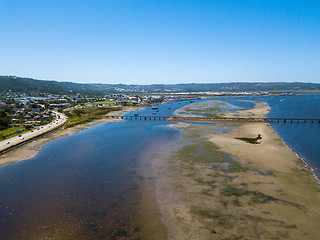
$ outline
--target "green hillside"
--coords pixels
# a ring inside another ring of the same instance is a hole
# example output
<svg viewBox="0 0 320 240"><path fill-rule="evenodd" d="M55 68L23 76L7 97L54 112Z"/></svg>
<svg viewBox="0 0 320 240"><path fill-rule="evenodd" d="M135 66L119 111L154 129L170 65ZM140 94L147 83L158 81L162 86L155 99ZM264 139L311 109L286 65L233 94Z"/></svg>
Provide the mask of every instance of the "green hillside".
<svg viewBox="0 0 320 240"><path fill-rule="evenodd" d="M24 78L12 76L0 76L0 91L8 91L25 93L30 92L43 93L58 94L79 93L91 95L92 94L102 94L102 91L101 91L92 85L88 84L82 84L67 82L48 81L44 80L37 80L30 78Z"/></svg>
<svg viewBox="0 0 320 240"><path fill-rule="evenodd" d="M213 83L169 84L136 85L114 84L83 84L68 82L64 82L41 80L37 80L29 78L25 78L10 76L0 76L0 90L4 91L21 92L32 92L45 93L58 94L79 93L89 95L99 95L107 93L127 92L132 93L149 92L196 92L217 91L230 92L253 91L320 91L320 83L286 82L252 83L241 82L227 83Z"/></svg>

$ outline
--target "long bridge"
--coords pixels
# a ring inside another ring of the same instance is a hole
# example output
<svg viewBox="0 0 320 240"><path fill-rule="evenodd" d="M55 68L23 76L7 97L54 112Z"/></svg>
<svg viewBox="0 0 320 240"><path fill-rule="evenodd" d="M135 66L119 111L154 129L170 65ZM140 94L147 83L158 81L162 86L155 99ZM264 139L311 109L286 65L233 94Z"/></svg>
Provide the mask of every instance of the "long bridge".
<svg viewBox="0 0 320 240"><path fill-rule="evenodd" d="M123 119L130 120L166 120L170 118L169 116L112 116L110 117Z"/></svg>
<svg viewBox="0 0 320 240"><path fill-rule="evenodd" d="M189 117L167 116L136 116L129 115L125 116L111 116L109 117L130 120L160 120L179 121L183 121L204 122L260 122L267 123L265 122L272 123L316 123L320 124L320 119L305 118L273 118L269 117L261 118L220 118L198 117Z"/></svg>

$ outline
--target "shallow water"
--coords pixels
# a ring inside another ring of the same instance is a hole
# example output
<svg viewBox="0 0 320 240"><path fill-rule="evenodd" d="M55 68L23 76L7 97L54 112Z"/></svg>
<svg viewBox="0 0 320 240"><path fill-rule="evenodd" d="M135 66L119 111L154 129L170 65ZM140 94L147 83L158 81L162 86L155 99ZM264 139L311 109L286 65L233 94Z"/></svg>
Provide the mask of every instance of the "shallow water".
<svg viewBox="0 0 320 240"><path fill-rule="evenodd" d="M163 122L151 122L147 123L140 121L123 121L121 122L107 123L78 133L74 135L55 140L45 145L33 159L13 164L0 168L0 239L115 239L122 236L128 239L134 239L145 230L135 218L140 207L142 183L146 181L143 174L142 160L147 157L150 162L151 153L164 144L178 138L179 134L176 130L166 127Z"/></svg>

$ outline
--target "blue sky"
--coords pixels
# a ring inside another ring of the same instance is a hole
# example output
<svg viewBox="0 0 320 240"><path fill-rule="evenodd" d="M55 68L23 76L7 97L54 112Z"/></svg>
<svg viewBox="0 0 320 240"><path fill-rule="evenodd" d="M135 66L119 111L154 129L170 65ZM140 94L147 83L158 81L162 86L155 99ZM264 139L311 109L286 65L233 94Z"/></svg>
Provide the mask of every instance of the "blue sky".
<svg viewBox="0 0 320 240"><path fill-rule="evenodd" d="M42 79L88 83L96 82L105 83L143 84L160 83L261 82L283 81L320 82L320 1L270 0L235 0L231 1L223 0L197 1L179 0L173 1L129 0L0 0L0 75L12 75Z"/></svg>

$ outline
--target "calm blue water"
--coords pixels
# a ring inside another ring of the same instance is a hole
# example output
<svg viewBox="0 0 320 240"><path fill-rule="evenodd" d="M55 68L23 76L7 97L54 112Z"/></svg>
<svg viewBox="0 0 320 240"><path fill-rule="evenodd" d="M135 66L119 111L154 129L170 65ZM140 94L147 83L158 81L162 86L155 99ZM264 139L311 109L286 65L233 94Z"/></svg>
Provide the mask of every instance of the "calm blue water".
<svg viewBox="0 0 320 240"><path fill-rule="evenodd" d="M150 160L155 150L166 143L176 140L180 135L176 130L166 127L164 122L151 121L147 123L140 121L123 121L105 124L82 131L74 135L55 140L45 145L33 159L5 166L0 168L0 239L99 239L117 239L124 236L128 239L136 239L143 227L134 217L138 211L142 192L140 190L142 182L148 181L141 173L146 167L142 167L143 159Z"/></svg>

